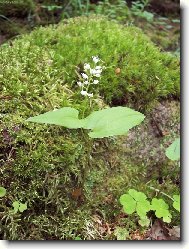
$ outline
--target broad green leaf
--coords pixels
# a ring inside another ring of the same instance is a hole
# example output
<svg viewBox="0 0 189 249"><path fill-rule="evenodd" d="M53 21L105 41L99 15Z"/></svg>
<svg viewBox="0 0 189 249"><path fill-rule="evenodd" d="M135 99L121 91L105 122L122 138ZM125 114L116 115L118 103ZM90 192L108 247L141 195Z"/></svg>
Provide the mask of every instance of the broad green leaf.
<svg viewBox="0 0 189 249"><path fill-rule="evenodd" d="M138 112L126 107L117 107L109 108L94 112L84 119L78 119L78 112L76 109L69 107L65 107L58 110L51 111L34 117L29 118L27 121L39 123L52 124L63 126L69 128L82 128L92 130L89 134L90 137L95 138L100 138L117 135L121 135L125 134L133 127L141 123L144 119L144 115Z"/></svg>
<svg viewBox="0 0 189 249"><path fill-rule="evenodd" d="M164 214L163 221L169 223L171 222L171 220L172 216L169 212L168 216L165 216Z"/></svg>
<svg viewBox="0 0 189 249"><path fill-rule="evenodd" d="M137 202L136 209L137 214L141 217L147 216L146 215L146 213L151 210L151 207L150 202L146 200L142 200L142 201Z"/></svg>
<svg viewBox="0 0 189 249"><path fill-rule="evenodd" d="M136 203L134 199L128 194L123 194L120 198L120 202L123 206L123 209L125 213L130 214L131 214L135 211L136 207Z"/></svg>
<svg viewBox="0 0 189 249"><path fill-rule="evenodd" d="M114 229L114 234L117 238L117 240L127 240L125 239L129 237L129 233L127 229L126 228L116 227L115 231Z"/></svg>
<svg viewBox="0 0 189 249"><path fill-rule="evenodd" d="M169 209L168 203L167 205L163 199L161 199L153 198L152 201L151 205L151 209L155 211L155 213L156 217L161 218L163 218L163 222L164 221L169 223L171 221L171 217L172 217L168 209Z"/></svg>
<svg viewBox="0 0 189 249"><path fill-rule="evenodd" d="M19 205L20 205L18 201L14 201L12 205L14 209L14 213L17 213L19 209Z"/></svg>
<svg viewBox="0 0 189 249"><path fill-rule="evenodd" d="M6 189L4 187L0 187L0 197L4 197L6 194Z"/></svg>
<svg viewBox="0 0 189 249"><path fill-rule="evenodd" d="M138 221L140 225L144 227L144 226L148 227L150 223L150 220L146 217L139 217L142 218Z"/></svg>
<svg viewBox="0 0 189 249"><path fill-rule="evenodd" d="M131 189L128 191L131 196L137 201L142 201L147 199L146 195L144 193L136 191L137 190Z"/></svg>
<svg viewBox="0 0 189 249"><path fill-rule="evenodd" d="M166 150L166 155L169 159L174 160L179 160L180 158L180 138L177 138Z"/></svg>
<svg viewBox="0 0 189 249"><path fill-rule="evenodd" d="M153 198L152 200L151 207L152 210L161 209L168 209L169 207L167 203L164 203L166 202L162 199Z"/></svg>
<svg viewBox="0 0 189 249"><path fill-rule="evenodd" d="M176 210L180 212L180 195L173 195L174 200L173 205L173 206Z"/></svg>
<svg viewBox="0 0 189 249"><path fill-rule="evenodd" d="M75 109L70 107L65 107L57 110L51 111L50 111L46 113L38 115L39 116L32 117L26 120L27 121L29 121L39 123L51 124L58 125L73 129L77 128L81 128L83 125L83 120L79 120L78 117L79 112Z"/></svg>
<svg viewBox="0 0 189 249"><path fill-rule="evenodd" d="M27 204L25 203L26 204L20 203L19 204L19 211L22 212L26 210L27 210Z"/></svg>
<svg viewBox="0 0 189 249"><path fill-rule="evenodd" d="M138 112L126 107L112 107L114 108L109 108L98 111L96 111L89 115L85 120L83 128L92 130L89 134L90 137L95 138L100 138L117 135L121 135L125 134L133 127L141 123L144 119L144 115L139 112Z"/></svg>

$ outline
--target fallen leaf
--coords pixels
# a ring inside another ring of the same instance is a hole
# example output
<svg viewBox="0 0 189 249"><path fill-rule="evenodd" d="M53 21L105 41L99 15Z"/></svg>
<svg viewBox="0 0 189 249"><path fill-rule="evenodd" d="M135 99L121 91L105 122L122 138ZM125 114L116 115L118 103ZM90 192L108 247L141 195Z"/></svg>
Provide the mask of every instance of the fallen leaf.
<svg viewBox="0 0 189 249"><path fill-rule="evenodd" d="M151 230L150 233L151 231L151 236L152 240L171 240L168 229L165 226L163 222L164 221L159 220L161 219L156 219L153 225L152 226Z"/></svg>

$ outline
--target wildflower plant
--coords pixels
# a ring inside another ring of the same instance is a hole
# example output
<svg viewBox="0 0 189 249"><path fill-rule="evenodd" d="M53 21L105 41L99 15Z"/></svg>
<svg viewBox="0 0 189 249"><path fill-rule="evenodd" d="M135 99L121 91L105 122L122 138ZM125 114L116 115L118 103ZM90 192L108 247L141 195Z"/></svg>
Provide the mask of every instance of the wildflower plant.
<svg viewBox="0 0 189 249"><path fill-rule="evenodd" d="M74 129L81 129L82 136L87 148L93 148L92 139L88 138L101 138L118 135L124 135L133 127L141 123L145 116L141 113L126 107L121 106L117 107L108 108L96 111L92 111L91 98L95 95L92 91L92 86L99 84L100 79L102 71L105 67L101 65L103 63L98 56L93 56L92 59L93 60L92 64L86 63L84 65L84 71L79 75L80 81L77 82L78 87L79 85L81 95L85 97L89 105L92 112L86 117L84 112L81 120L78 117L80 112L74 108L70 107L64 107L60 109L56 109L40 115L32 117L27 120L28 121L39 123L51 124L63 126L67 128ZM92 157L90 151L87 156L88 158L88 164L84 171L83 182L84 184L85 177L89 169L88 168L91 164L90 158ZM86 130L90 130L87 136ZM96 95L98 96L96 90Z"/></svg>

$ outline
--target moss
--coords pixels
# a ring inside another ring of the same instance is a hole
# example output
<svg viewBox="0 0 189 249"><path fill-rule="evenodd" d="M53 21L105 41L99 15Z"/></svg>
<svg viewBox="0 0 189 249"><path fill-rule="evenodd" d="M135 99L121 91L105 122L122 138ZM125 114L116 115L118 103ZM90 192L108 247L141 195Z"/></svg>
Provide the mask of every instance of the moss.
<svg viewBox="0 0 189 249"><path fill-rule="evenodd" d="M134 105L139 109L148 107L155 99L172 94L179 95L179 76L178 61L169 55L161 53L140 30L134 27L124 27L112 21L108 21L104 18L95 16L90 18L75 18L62 23L57 26L41 27L29 34L1 46L0 51L0 112L1 116L0 125L0 161L1 169L0 185L7 187L7 194L2 203L6 210L3 214L1 221L1 238L11 240L44 239L73 239L77 235L82 235L82 238L89 239L93 238L87 231L94 228L94 235L99 236L90 217L100 209L107 219L112 220L120 209L116 196L122 195L121 191L138 179L133 177L132 164L126 162L123 167L118 141L113 138L103 140L94 140L92 146L86 142L81 131L69 130L59 127L33 124L25 122L28 117L54 109L66 106L71 106L89 112L89 108L76 87L77 77L75 70L82 70L83 63L89 61L92 55L98 55L105 63L107 67L102 77L99 87L100 92L103 97L103 103L95 102L94 109L99 109L103 105L109 104L114 106L120 98L123 104ZM14 200L28 203L28 209L22 214L11 215L9 211ZM118 75L114 72L118 66L122 72ZM91 165L88 174L85 176L85 168ZM113 196L112 200L107 199L109 195ZM108 235L103 238L108 240ZM82 181L86 176L86 182Z"/></svg>
<svg viewBox="0 0 189 249"><path fill-rule="evenodd" d="M62 86L66 84L75 91L77 78L75 71L77 66L82 71L82 66L85 61L89 61L91 56L97 54L104 61L107 66L99 86L99 90L107 103L113 105L117 105L124 104L133 105L140 110L144 110L153 102L159 98L171 95L179 96L179 61L171 55L164 53L160 53L159 49L153 45L147 37L143 35L141 30L135 27L124 27L113 21L108 21L103 18L98 17L87 18L83 17L68 20L57 26L51 26L47 28L41 28L37 29L29 35L24 36L14 42L14 49L7 47L2 50L3 58L4 70L4 75L3 86L5 83L7 94L13 92L17 94L27 96L28 92L32 92L36 84L48 87L53 84ZM115 69L120 67L120 73L116 74ZM9 81L10 77L14 84L14 88ZM10 62L10 56L13 56ZM52 61L52 64L48 64Z"/></svg>

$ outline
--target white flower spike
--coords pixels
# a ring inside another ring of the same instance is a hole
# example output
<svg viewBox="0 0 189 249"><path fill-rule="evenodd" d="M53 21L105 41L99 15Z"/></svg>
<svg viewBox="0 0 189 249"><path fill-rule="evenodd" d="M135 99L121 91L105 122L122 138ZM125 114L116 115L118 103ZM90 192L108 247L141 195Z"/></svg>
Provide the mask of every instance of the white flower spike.
<svg viewBox="0 0 189 249"><path fill-rule="evenodd" d="M84 72L81 73L80 81L77 82L77 85L81 88L80 91L81 95L86 96L90 98L95 94L87 92L90 91L91 87L91 85L95 85L99 83L98 77L101 77L102 70L106 67L97 64L98 62L102 62L99 58L98 56L92 56L93 63L93 67L92 69L89 63L85 63L84 66Z"/></svg>

